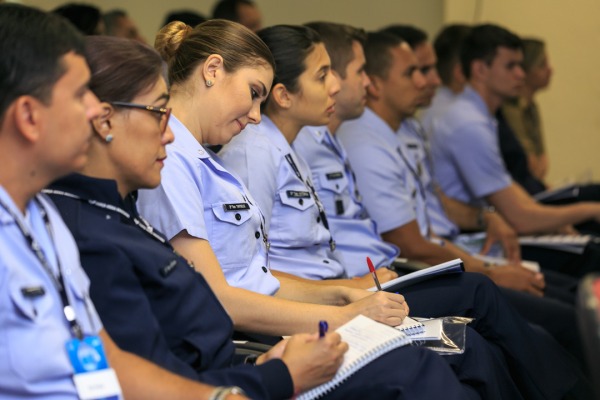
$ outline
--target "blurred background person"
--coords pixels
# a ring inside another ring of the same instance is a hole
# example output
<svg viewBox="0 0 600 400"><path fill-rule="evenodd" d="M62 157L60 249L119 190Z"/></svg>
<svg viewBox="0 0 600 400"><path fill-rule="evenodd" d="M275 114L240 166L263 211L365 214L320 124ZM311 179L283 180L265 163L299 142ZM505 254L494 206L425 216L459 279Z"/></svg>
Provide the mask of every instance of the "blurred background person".
<svg viewBox="0 0 600 400"><path fill-rule="evenodd" d="M195 11L191 10L187 10L176 10L172 11L166 15L165 20L161 26L165 26L174 21L180 21L192 27L193 27L208 20L208 18L201 14Z"/></svg>
<svg viewBox="0 0 600 400"><path fill-rule="evenodd" d="M526 75L524 85L520 96L505 102L502 109L505 117L527 154L529 170L538 180L544 180L548 171L548 160L545 147L545 142L539 110L534 98L537 92L548 87L552 74L552 69L549 63L544 41L536 39L523 39L523 67Z"/></svg>
<svg viewBox="0 0 600 400"><path fill-rule="evenodd" d="M105 27L105 31L106 35L130 39L146 44L147 42L141 35L135 23L123 9L115 9L108 12L103 15L103 20Z"/></svg>
<svg viewBox="0 0 600 400"><path fill-rule="evenodd" d="M250 0L220 0L215 5L213 9L213 18L218 19L225 19L237 22L256 32L262 28L262 15L256 4Z"/></svg>
<svg viewBox="0 0 600 400"><path fill-rule="evenodd" d="M81 32L85 35L103 35L105 32L105 28L100 9L90 4L78 3L67 3L54 9L52 12L62 16L68 20Z"/></svg>

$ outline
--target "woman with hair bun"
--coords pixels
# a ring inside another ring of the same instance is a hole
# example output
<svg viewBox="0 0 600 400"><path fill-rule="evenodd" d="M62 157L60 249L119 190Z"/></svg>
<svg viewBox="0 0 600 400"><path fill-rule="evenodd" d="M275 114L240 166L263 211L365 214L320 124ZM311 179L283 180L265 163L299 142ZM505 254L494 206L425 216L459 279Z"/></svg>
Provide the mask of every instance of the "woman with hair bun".
<svg viewBox="0 0 600 400"><path fill-rule="evenodd" d="M139 203L146 216L170 237L175 248L195 263L197 269L202 271L232 317L236 326L242 330L272 334L315 329L318 319L326 319L334 327L351 318L355 312L366 313L390 325L397 325L408 312L402 295L380 292L373 294L364 290L332 286L323 286L282 277L280 285L269 272L269 240L266 234L269 228L256 202L238 178L223 167L220 158L201 144L217 145L226 144L248 124L257 125L261 119L259 104L267 98L273 76L265 77L259 67L243 67L233 72L226 72L227 59L223 52L209 55L198 45L206 41L194 35L201 25L192 31L186 28L171 32L169 39L159 35L159 51L168 57L172 87L173 120L169 124L175 135L175 142L168 150L169 158L163 171L163 181L158 189L140 192ZM383 356L358 372L328 398L437 398L443 394L447 397L467 398L479 396L471 386L459 383L444 361L434 353L422 348L404 347ZM313 72L313 62L327 64L328 57L322 45L312 45L320 40L314 32L306 30L299 32L297 40L286 41L282 47L297 60L290 70L278 70L277 75L302 73L308 61ZM188 78L177 74L187 69L191 54L201 54L204 58ZM334 297L342 293L364 299L344 307L307 303L345 304ZM470 357L489 360L491 356L480 337L472 336L473 343L481 343L480 352L468 352ZM486 368L490 374L503 374L509 392L512 385L504 371ZM325 67L323 80L328 88L336 82ZM242 108L240 104L255 92L259 94L257 101ZM269 297L238 288L240 287L275 296ZM297 89L305 92L313 88L301 85ZM311 113L320 106L320 102L306 113ZM431 383L439 380L446 382L437 386ZM220 106L206 110L220 100ZM179 48L171 44L183 40ZM260 83L264 83L266 91L260 91ZM292 302L288 300L300 300L306 303Z"/></svg>
<svg viewBox="0 0 600 400"><path fill-rule="evenodd" d="M169 124L176 141L166 150L170 158L162 172L162 183L157 189L140 191L138 205L146 218L165 233L177 251L193 262L209 283L232 318L237 330L272 335L283 335L314 330L320 319L326 319L331 328L336 328L360 313L390 325L399 325L407 312L403 297L392 293L372 293L362 290L340 287L324 287L287 278L277 279L270 273L268 251L270 245L263 216L252 197L238 178L223 167L219 158L207 147L226 144L249 124L254 125L261 121L260 105L267 97L273 80L274 60L268 48L259 37L239 24L222 20L210 20L193 29L180 23L172 23L159 31L155 46L168 63L173 115Z"/></svg>
<svg viewBox="0 0 600 400"><path fill-rule="evenodd" d="M329 380L337 370L347 347L334 332L319 341L315 335L304 334L296 335L246 365L240 357L234 358L234 346L231 340L232 322L204 278L192 268L188 262L174 251L165 237L140 216L135 205L135 193L138 189L155 187L161 181L160 173L166 157L165 146L173 141L173 134L167 128L171 109L167 107L169 96L163 73L163 61L153 49L134 41L110 37L94 37L87 40L85 52L92 74L89 86L101 101L101 113L92 123L93 135L89 151L89 161L81 172L56 181L46 192L51 196L76 240L80 252L82 265L90 279L90 295L106 329L119 347L146 359L180 376L218 386L210 399L241 399L240 392L257 399L283 399L291 397L295 391L307 389Z"/></svg>

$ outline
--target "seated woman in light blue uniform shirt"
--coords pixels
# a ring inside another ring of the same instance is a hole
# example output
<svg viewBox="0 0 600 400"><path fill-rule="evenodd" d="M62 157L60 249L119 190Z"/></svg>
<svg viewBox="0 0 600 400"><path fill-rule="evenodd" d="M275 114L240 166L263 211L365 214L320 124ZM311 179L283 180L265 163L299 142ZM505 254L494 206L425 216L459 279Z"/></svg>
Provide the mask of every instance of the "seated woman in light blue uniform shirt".
<svg viewBox="0 0 600 400"><path fill-rule="evenodd" d="M408 311L403 296L391 293L379 293L372 295L362 290L340 287L324 287L287 278L276 279L270 272L271 258L268 254L269 240L266 222L253 198L240 180L221 166L220 159L204 146L225 144L247 125L260 123L260 104L267 96L272 83L274 62L268 48L254 35L254 52L234 51L229 38L204 27L203 31L193 30L157 38L163 56L168 61L173 113L168 125L175 137L173 144L167 148L168 159L162 172L162 183L157 189L140 191L138 202L141 213L169 239L177 251L195 264L196 269L201 272L231 317L237 330L272 335L283 335L314 330L320 319L327 319L331 329L339 326L360 313L391 325L399 324Z"/></svg>

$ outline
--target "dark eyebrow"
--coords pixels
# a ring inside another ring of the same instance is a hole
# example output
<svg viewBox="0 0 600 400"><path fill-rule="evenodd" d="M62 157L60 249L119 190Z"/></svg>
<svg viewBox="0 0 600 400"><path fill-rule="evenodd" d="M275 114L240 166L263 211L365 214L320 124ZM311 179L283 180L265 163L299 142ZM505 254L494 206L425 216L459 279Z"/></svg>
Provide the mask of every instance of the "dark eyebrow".
<svg viewBox="0 0 600 400"><path fill-rule="evenodd" d="M323 72L323 73L327 74L331 68L331 66L329 65L324 65L318 69L317 74L318 75Z"/></svg>

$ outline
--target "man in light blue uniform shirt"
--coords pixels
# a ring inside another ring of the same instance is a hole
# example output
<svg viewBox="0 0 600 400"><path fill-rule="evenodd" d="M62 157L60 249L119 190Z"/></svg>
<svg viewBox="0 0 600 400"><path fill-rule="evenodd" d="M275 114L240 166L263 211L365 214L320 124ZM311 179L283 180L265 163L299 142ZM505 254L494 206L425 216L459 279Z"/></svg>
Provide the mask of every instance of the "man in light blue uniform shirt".
<svg viewBox="0 0 600 400"><path fill-rule="evenodd" d="M52 268L52 273L57 276L59 262L70 304L74 307L76 318L85 335L97 335L102 328L102 324L89 297L89 282L79 263L79 255L74 241L52 203L42 196L28 202L24 214L7 191L0 186L0 279L1 306L4 311L0 312L0 323L5 334L0 346L3 361L0 365L0 392L16 395L43 396L47 398L67 398L75 394L72 379L73 369L64 346L72 337L63 313L59 293L55 288L55 282L44 269L23 237L17 224L22 223L40 245ZM46 212L50 222L51 233L47 231L41 212ZM18 216L20 223L14 219L13 215Z"/></svg>
<svg viewBox="0 0 600 400"><path fill-rule="evenodd" d="M182 231L187 231L190 236L209 241L230 286L243 288L266 295L273 295L280 287L279 282L271 273L269 267L272 257L267 257L268 242L266 222L256 202L238 179L220 165L217 156L209 150L204 148L175 116L171 116L169 126L176 139L167 149L168 161L161 172L162 182L156 190L139 190L138 205L141 213L170 239ZM223 240L232 237L243 237L247 240Z"/></svg>
<svg viewBox="0 0 600 400"><path fill-rule="evenodd" d="M83 349L104 347L108 363L113 365L125 396L130 399L174 398L185 399L208 398L215 393L214 388L173 375L142 359L120 350L105 331L88 294L89 280L81 268L77 247L70 233L51 202L37 193L54 180L84 166L91 132L90 121L101 113L99 103L88 87L90 73L83 55L83 37L62 18L20 5L0 4L0 47L4 50L0 64L0 85L3 89L0 96L0 151L3 161L0 178L0 324L2 331L0 345L0 397L9 398L78 399L86 392L88 396L120 398L119 383L109 369L100 370L88 369L102 358L97 351L82 359ZM73 374L79 367L94 374Z"/></svg>
<svg viewBox="0 0 600 400"><path fill-rule="evenodd" d="M399 253L398 248L391 244L384 242L379 235L374 221L370 219L364 206L344 149L339 144L328 128L329 127L305 127L299 134L293 144L293 148L309 164L312 174L312 180L326 212L331 232L336 242L336 248L344 254L345 268L348 277L361 276L365 274L365 257L369 256L377 268L391 265Z"/></svg>
<svg viewBox="0 0 600 400"><path fill-rule="evenodd" d="M435 175L442 189L449 197L472 204L490 204L498 211L517 233L525 234L555 231L591 219L600 220L600 203L584 202L561 206L547 206L539 204L518 185L513 182L503 163L498 141L497 123L494 114L505 100L518 95L524 81L522 42L516 35L501 27L487 24L475 27L469 32L462 43L461 58L462 71L469 82L467 87L435 122L432 134L432 153L435 164Z"/></svg>

